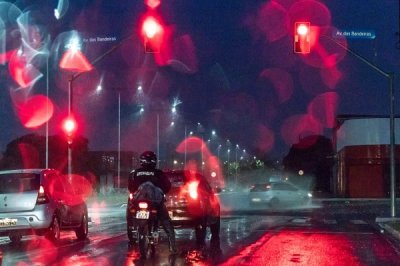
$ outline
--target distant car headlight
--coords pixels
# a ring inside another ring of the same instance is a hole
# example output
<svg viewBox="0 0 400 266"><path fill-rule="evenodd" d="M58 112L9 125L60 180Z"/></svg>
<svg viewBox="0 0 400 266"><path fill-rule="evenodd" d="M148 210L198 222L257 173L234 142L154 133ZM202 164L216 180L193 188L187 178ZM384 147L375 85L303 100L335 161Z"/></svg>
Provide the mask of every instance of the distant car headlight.
<svg viewBox="0 0 400 266"><path fill-rule="evenodd" d="M311 198L312 197L312 193L307 193L308 197Z"/></svg>

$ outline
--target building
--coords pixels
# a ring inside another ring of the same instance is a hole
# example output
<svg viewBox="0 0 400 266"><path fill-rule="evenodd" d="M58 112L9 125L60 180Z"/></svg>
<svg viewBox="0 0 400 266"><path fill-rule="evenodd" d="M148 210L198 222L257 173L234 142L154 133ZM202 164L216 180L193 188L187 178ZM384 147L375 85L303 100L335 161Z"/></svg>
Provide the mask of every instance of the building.
<svg viewBox="0 0 400 266"><path fill-rule="evenodd" d="M337 117L337 125L334 131L333 138L334 146L336 150L336 165L335 169L336 173L333 182L333 193L337 196L355 198L382 198L389 197L390 191L390 121L389 117L381 116L365 116L343 115ZM396 177L396 185L399 184L399 176L400 148L399 144L400 136L400 121L398 117L395 118L395 155ZM399 186L397 185L396 192Z"/></svg>

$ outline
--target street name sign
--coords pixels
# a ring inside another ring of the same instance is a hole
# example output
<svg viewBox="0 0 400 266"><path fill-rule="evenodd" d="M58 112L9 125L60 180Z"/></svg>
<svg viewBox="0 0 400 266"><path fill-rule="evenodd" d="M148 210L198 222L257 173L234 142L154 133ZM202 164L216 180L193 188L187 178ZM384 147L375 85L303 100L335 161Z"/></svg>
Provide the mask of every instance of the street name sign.
<svg viewBox="0 0 400 266"><path fill-rule="evenodd" d="M332 33L332 37L335 38L343 38L362 39L375 39L376 35L374 30L341 30L337 29Z"/></svg>

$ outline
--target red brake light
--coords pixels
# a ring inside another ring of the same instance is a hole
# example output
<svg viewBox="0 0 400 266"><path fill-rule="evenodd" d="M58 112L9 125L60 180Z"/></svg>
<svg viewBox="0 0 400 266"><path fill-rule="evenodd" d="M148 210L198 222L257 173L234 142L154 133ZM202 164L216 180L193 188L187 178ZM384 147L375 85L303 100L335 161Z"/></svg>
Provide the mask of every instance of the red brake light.
<svg viewBox="0 0 400 266"><path fill-rule="evenodd" d="M132 200L133 198L133 193L129 193L129 200Z"/></svg>
<svg viewBox="0 0 400 266"><path fill-rule="evenodd" d="M197 189L198 187L199 181L193 181L188 184L188 190L189 194L192 199L197 199L198 197L198 193Z"/></svg>
<svg viewBox="0 0 400 266"><path fill-rule="evenodd" d="M38 193L37 202L39 204L47 203L48 202L48 198L46 194L43 186L41 185L40 185Z"/></svg>
<svg viewBox="0 0 400 266"><path fill-rule="evenodd" d="M147 209L148 207L148 203L144 202L139 202L139 204L138 205L140 209Z"/></svg>

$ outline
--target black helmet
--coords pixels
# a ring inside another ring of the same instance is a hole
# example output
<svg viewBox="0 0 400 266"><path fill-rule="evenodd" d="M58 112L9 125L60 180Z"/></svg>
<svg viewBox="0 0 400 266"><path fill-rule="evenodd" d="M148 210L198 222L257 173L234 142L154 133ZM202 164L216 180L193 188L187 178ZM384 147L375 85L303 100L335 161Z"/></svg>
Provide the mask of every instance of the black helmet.
<svg viewBox="0 0 400 266"><path fill-rule="evenodd" d="M144 151L140 156L140 164L144 167L156 167L157 159L157 157L155 153L151 151Z"/></svg>

